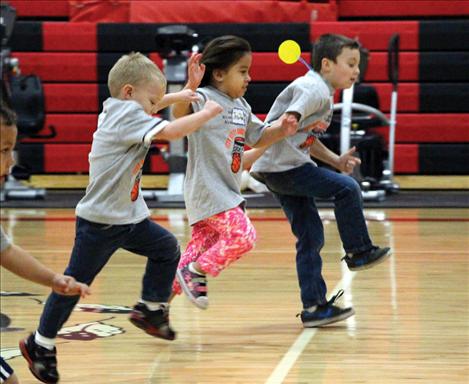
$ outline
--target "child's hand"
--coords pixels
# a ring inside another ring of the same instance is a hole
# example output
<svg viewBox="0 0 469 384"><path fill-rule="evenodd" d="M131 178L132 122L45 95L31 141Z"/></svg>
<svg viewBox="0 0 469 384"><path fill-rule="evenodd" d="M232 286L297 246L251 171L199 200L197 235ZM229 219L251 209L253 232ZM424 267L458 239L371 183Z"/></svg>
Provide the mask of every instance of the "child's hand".
<svg viewBox="0 0 469 384"><path fill-rule="evenodd" d="M342 172L346 172L344 173L350 174L352 173L355 166L361 164L361 160L353 155L356 151L356 147L353 147L339 157L339 164L338 169Z"/></svg>
<svg viewBox="0 0 469 384"><path fill-rule="evenodd" d="M211 117L214 117L223 111L223 109L219 104L212 100L208 100L205 104L203 110L207 111Z"/></svg>
<svg viewBox="0 0 469 384"><path fill-rule="evenodd" d="M285 136L290 136L294 135L297 131L298 127L298 118L293 114L286 113L280 117L280 120L281 128Z"/></svg>
<svg viewBox="0 0 469 384"><path fill-rule="evenodd" d="M176 93L177 95L178 102L185 102L189 103L200 100L200 98L197 93L190 89L184 89Z"/></svg>
<svg viewBox="0 0 469 384"><path fill-rule="evenodd" d="M77 282L73 277L59 274L56 274L53 279L52 286L53 291L61 295L74 296L80 295L83 298L92 293L88 285L81 283Z"/></svg>
<svg viewBox="0 0 469 384"><path fill-rule="evenodd" d="M195 91L199 86L203 78L205 71L205 65L199 63L202 57L201 53L191 56L188 62L188 78L187 87Z"/></svg>

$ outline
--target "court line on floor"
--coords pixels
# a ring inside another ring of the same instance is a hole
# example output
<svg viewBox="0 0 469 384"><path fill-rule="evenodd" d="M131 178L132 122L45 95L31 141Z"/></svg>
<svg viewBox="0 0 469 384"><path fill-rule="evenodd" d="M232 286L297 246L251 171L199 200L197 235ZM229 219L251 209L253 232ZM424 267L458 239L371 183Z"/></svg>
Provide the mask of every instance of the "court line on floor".
<svg viewBox="0 0 469 384"><path fill-rule="evenodd" d="M305 349L317 332L319 328L305 328L298 337L283 357L265 383L266 384L281 384ZM335 295L339 289L349 290L352 281L356 273L346 270L342 278L335 287L332 292L332 295Z"/></svg>

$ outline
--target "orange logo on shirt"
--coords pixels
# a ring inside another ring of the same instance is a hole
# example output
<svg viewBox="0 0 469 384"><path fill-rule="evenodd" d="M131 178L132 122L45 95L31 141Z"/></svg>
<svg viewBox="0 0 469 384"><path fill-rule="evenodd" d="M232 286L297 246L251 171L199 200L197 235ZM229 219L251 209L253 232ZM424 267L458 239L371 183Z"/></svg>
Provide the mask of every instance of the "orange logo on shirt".
<svg viewBox="0 0 469 384"><path fill-rule="evenodd" d="M239 136L234 139L234 141L232 153L232 158L231 169L233 173L237 173L240 169L241 168L242 156L244 151L244 147L245 141L244 137Z"/></svg>
<svg viewBox="0 0 469 384"><path fill-rule="evenodd" d="M314 142L315 142L316 138L315 136L308 136L305 141L301 144L300 144L299 148L302 149L310 147Z"/></svg>
<svg viewBox="0 0 469 384"><path fill-rule="evenodd" d="M131 199L132 202L136 201L139 195L140 186L140 182L142 174L141 169L142 168L144 163L144 159L143 159L137 163L134 167L132 171L132 176L138 174L136 178L130 195ZM141 172L140 173L140 174L137 173Z"/></svg>
<svg viewBox="0 0 469 384"><path fill-rule="evenodd" d="M133 187L131 191L131 200L132 202L136 201L139 195L140 185L141 175L139 175L136 179Z"/></svg>

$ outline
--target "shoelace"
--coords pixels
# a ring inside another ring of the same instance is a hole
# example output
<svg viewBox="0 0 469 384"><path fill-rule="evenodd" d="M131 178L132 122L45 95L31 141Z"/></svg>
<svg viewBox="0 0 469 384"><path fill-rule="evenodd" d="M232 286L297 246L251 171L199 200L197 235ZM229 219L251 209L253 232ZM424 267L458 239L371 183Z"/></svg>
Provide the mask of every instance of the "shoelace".
<svg viewBox="0 0 469 384"><path fill-rule="evenodd" d="M331 305L343 296L344 292L343 288L342 290L341 288L337 293L336 295L332 296L330 300L325 303L327 304L321 305L321 307L325 307L326 306ZM295 316L298 317L302 314L300 313L299 313Z"/></svg>
<svg viewBox="0 0 469 384"><path fill-rule="evenodd" d="M342 290L341 288L337 293L336 295L332 296L330 300L328 301L327 301L326 305L331 305L335 302L341 297L343 296L344 292L343 288Z"/></svg>

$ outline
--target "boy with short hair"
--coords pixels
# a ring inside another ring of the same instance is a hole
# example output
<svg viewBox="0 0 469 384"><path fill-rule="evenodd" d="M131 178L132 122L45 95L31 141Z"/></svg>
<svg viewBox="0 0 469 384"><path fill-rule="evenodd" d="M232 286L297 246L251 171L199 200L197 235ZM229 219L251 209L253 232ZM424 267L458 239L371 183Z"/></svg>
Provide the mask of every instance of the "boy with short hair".
<svg viewBox="0 0 469 384"><path fill-rule="evenodd" d="M4 232L0 225L0 265L16 275L41 285L51 287L53 291L63 295L79 295L84 297L90 293L89 287L85 284L79 283L72 277L56 273L49 269L27 252L18 246L12 243L10 239ZM10 172L11 168L14 164L13 152L15 147L17 135L16 116L14 112L2 103L0 107L0 183L2 186ZM18 379L12 368L0 356L0 382L7 384L18 384Z"/></svg>
<svg viewBox="0 0 469 384"><path fill-rule="evenodd" d="M299 121L299 128L297 133L278 142L268 148L251 150L256 156L260 156L251 169L253 177L264 183L279 201L290 223L292 231L297 239L296 263L303 307L301 318L304 327L317 327L346 319L354 314L353 308L341 308L333 304L344 291L340 291L331 300L326 300L326 285L321 273L322 263L320 252L324 244L323 227L314 198L333 198L338 229L346 254L344 259L350 270L354 271L368 268L385 260L390 254L390 248L380 248L373 245L369 236L363 212L363 205L360 187L353 178L316 165L311 156L345 173L351 173L360 160L353 155L355 148L339 156L325 147L317 137L329 127L333 110L333 97L335 90L349 88L358 79L360 55L358 42L341 35L327 34L321 36L314 46L312 71L292 82L276 99L266 118L266 123L274 120L284 113L294 113Z"/></svg>
<svg viewBox="0 0 469 384"><path fill-rule="evenodd" d="M141 297L131 313L130 321L150 335L168 340L174 340L176 336L169 323L169 297L180 255L179 245L174 235L149 219L150 213L140 191L140 182L144 160L153 140L176 140L193 132L206 122L221 112L221 106L210 100L202 110L194 114L170 122L151 116L159 109L170 102L194 100L194 93L185 91L165 96L166 80L158 68L150 59L139 53L131 53L120 58L110 71L108 82L111 97L104 101L89 156L90 168L90 180L85 195L76 207L76 238L70 261L65 273L90 284L119 247L148 258L143 280ZM70 315L79 297L66 297L54 293L49 296L42 314L38 330L20 343L21 352L28 362L31 371L37 379L46 383L56 383L59 379L56 364L55 336ZM193 69L193 63L190 59L188 68L189 72Z"/></svg>

